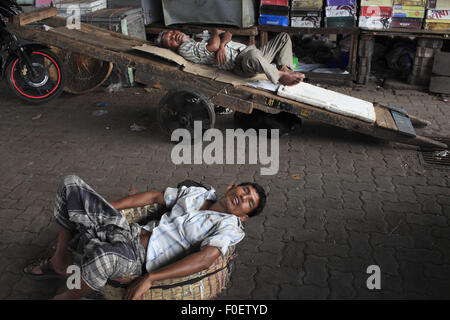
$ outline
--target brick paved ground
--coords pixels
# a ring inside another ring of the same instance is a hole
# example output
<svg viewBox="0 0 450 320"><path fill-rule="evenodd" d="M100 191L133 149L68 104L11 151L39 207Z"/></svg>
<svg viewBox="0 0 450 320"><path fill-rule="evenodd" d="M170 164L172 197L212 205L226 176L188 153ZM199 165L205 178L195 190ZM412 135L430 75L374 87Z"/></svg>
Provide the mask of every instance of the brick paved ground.
<svg viewBox="0 0 450 320"><path fill-rule="evenodd" d="M109 95L101 91L83 96L66 95L44 106L25 105L12 97L0 83L0 174L2 182L0 186L0 299L46 299L55 294L59 283L31 281L22 276L21 269L28 260L51 253L57 229L52 217L52 207L57 183L66 174L78 174L110 201L131 193L173 185L185 178L192 178L217 187L222 193L226 185L244 180L255 180L267 188L269 199L265 214L246 222L247 237L239 246L230 288L221 295L220 299L331 299L450 298L450 216L449 171L424 168L415 148L393 143L387 143L320 124L306 123L304 127L280 141L280 172L275 176L260 176L257 165L174 166L170 160L171 146L159 131L155 121L155 112L160 96L156 90L149 95L141 87ZM432 121L432 126L418 131L424 135L450 137L450 105L428 94L387 90L376 91L372 85L342 91L368 100L394 103L417 115ZM366 287L366 267L373 264L381 266L381 291L369 291ZM109 114L100 117L92 117L94 102L107 102ZM220 116L219 127L233 127L232 117ZM145 132L131 132L128 127L135 122L148 127Z"/></svg>

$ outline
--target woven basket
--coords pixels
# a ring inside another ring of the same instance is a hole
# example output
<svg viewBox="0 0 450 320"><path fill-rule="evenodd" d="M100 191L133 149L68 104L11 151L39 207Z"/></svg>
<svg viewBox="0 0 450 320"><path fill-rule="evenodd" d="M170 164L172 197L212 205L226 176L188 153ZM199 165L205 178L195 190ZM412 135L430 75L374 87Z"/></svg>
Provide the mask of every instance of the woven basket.
<svg viewBox="0 0 450 320"><path fill-rule="evenodd" d="M153 282L152 287L140 298L143 300L208 300L213 299L225 289L229 282L229 277L231 273L231 261L235 256L235 246L230 246L226 254L218 257L208 269L202 271L188 276ZM127 218L128 222L144 223L146 221L159 218L156 206L149 205L144 207L121 210L120 212ZM122 299L126 289L127 284L134 279L130 277L129 279L121 279L120 283L115 281L109 281L102 290L102 294L106 299L111 300Z"/></svg>

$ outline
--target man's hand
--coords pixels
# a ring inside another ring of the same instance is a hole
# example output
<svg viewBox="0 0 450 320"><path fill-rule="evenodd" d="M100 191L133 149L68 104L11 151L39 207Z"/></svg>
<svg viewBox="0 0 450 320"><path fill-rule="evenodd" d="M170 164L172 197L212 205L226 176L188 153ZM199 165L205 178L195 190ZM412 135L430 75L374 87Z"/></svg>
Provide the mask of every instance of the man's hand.
<svg viewBox="0 0 450 320"><path fill-rule="evenodd" d="M218 65L220 66L224 65L227 61L226 52L225 48L222 45L216 53L216 60Z"/></svg>
<svg viewBox="0 0 450 320"><path fill-rule="evenodd" d="M141 277L132 282L128 287L123 297L123 300L135 300L142 296L144 293L150 289L152 285L152 281L148 274L146 274L146 276Z"/></svg>

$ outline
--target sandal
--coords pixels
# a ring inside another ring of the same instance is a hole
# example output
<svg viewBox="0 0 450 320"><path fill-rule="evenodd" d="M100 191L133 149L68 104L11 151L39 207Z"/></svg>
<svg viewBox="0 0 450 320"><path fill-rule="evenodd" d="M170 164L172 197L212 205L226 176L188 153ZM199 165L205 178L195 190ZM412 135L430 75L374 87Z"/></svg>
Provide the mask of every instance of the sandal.
<svg viewBox="0 0 450 320"><path fill-rule="evenodd" d="M25 276L26 276L32 279L40 279L44 280L53 279L66 279L67 277L56 272L50 265L50 258L42 259L42 258L33 262L28 265L22 270ZM33 268L37 267L38 266L39 266L42 272L42 274L36 274L32 273Z"/></svg>

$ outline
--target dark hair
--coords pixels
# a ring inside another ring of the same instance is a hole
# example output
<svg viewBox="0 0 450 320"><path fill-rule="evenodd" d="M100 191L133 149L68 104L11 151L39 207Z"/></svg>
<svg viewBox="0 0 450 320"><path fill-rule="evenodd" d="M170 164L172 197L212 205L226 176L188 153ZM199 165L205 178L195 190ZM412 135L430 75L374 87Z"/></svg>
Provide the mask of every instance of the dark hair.
<svg viewBox="0 0 450 320"><path fill-rule="evenodd" d="M163 42L163 39L164 35L169 31L165 30L167 31L163 31L159 33L155 41L155 44L161 47L166 48L166 47Z"/></svg>
<svg viewBox="0 0 450 320"><path fill-rule="evenodd" d="M249 182L245 182L238 185L239 186L251 186L255 189L258 194L259 198L259 202L258 207L251 211L248 215L249 217L253 217L258 215L261 213L265 206L267 198L265 191L263 187L256 183Z"/></svg>

